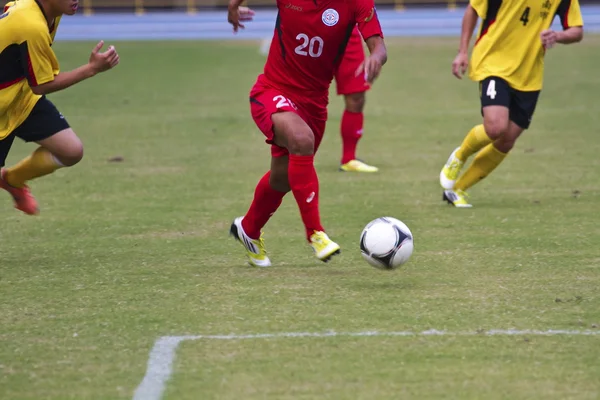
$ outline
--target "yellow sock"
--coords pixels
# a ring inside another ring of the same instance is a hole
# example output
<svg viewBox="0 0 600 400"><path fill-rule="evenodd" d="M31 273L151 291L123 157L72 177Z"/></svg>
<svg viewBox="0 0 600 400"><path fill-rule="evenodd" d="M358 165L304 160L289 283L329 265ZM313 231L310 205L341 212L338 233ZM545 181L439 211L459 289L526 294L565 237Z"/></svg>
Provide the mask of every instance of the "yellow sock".
<svg viewBox="0 0 600 400"><path fill-rule="evenodd" d="M8 184L14 187L20 188L24 186L27 181L49 174L64 166L47 150L41 147L39 147L29 156L21 161L13 167L6 169L5 179Z"/></svg>
<svg viewBox="0 0 600 400"><path fill-rule="evenodd" d="M463 141L459 149L455 154L457 158L464 162L472 155L476 153L483 148L491 143L492 141L487 134L484 129L484 125L477 125L471 129Z"/></svg>
<svg viewBox="0 0 600 400"><path fill-rule="evenodd" d="M489 144L479 152L469 167L458 180L455 185L454 189L459 190L466 190L487 176L504 160L508 153L503 153L496 149L493 144Z"/></svg>

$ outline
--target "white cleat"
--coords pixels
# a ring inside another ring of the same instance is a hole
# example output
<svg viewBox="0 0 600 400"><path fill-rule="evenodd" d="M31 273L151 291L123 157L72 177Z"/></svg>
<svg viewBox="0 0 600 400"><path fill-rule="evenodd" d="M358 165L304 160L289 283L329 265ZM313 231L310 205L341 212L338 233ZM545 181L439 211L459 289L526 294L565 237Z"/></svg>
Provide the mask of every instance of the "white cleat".
<svg viewBox="0 0 600 400"><path fill-rule="evenodd" d="M457 189L458 190L445 190L443 194L443 200L454 206L458 208L471 208L472 206L468 200L468 195L465 191Z"/></svg>
<svg viewBox="0 0 600 400"><path fill-rule="evenodd" d="M249 264L258 267L270 267L271 263L268 257L262 236L258 239L252 239L246 234L242 226L243 217L237 217L232 223L230 229L230 235L232 236L244 246L248 257Z"/></svg>
<svg viewBox="0 0 600 400"><path fill-rule="evenodd" d="M459 159L455 155L459 148L456 148L451 154L443 168L440 174L440 183L443 189L449 190L453 189L456 181L464 164L464 162Z"/></svg>

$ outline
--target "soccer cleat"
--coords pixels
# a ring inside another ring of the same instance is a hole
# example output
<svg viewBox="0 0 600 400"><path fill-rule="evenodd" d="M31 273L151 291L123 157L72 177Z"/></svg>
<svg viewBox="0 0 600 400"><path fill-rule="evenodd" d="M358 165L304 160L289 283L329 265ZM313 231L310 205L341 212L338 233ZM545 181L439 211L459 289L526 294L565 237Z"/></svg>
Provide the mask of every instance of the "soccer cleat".
<svg viewBox="0 0 600 400"><path fill-rule="evenodd" d="M464 162L457 158L455 155L459 148L456 148L451 154L443 168L440 174L440 183L443 188L449 190L453 189L455 183L463 166L464 166Z"/></svg>
<svg viewBox="0 0 600 400"><path fill-rule="evenodd" d="M369 173L378 172L379 169L377 167L369 165L359 160L355 159L348 162L340 166L340 171L349 172L358 172Z"/></svg>
<svg viewBox="0 0 600 400"><path fill-rule="evenodd" d="M268 257L262 236L258 239L251 239L244 231L242 224L243 217L237 217L232 223L230 229L230 235L232 236L242 244L246 250L250 265L258 267L270 267L271 263Z"/></svg>
<svg viewBox="0 0 600 400"><path fill-rule="evenodd" d="M443 194L443 200L453 205L458 208L471 208L472 206L468 201L468 195L465 191L461 190L445 190Z"/></svg>
<svg viewBox="0 0 600 400"><path fill-rule="evenodd" d="M0 187L8 192L13 198L15 204L15 208L29 215L36 215L39 213L39 209L37 203L35 199L31 193L29 187L25 186L21 188L17 188L10 185L5 181L6 170L2 169L0 172Z"/></svg>
<svg viewBox="0 0 600 400"><path fill-rule="evenodd" d="M341 250L339 245L331 240L325 232L319 231L315 231L310 237L310 245L313 249L317 258L324 262L328 262L335 255L340 254Z"/></svg>

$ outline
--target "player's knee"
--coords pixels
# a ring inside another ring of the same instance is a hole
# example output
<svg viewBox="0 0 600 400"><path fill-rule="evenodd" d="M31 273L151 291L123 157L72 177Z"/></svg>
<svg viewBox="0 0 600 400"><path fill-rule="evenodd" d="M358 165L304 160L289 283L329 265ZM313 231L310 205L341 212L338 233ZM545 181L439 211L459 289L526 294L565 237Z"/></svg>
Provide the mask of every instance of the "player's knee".
<svg viewBox="0 0 600 400"><path fill-rule="evenodd" d="M355 113L359 113L363 112L366 100L366 97L364 92L360 93L356 93L345 96L345 103L347 111Z"/></svg>
<svg viewBox="0 0 600 400"><path fill-rule="evenodd" d="M497 140L503 137L507 133L509 126L509 121L505 121L504 119L491 119L484 121L484 128L487 135L493 140Z"/></svg>
<svg viewBox="0 0 600 400"><path fill-rule="evenodd" d="M73 142L61 149L59 153L54 155L63 165L67 167L74 166L82 160L84 153L83 144L79 141L77 142Z"/></svg>
<svg viewBox="0 0 600 400"><path fill-rule="evenodd" d="M494 147L498 150L503 153L507 153L512 150L516 142L516 139L515 139L503 137L498 140L494 142Z"/></svg>
<svg viewBox="0 0 600 400"><path fill-rule="evenodd" d="M295 133L288 141L288 150L290 154L301 155L310 155L314 154L315 140L314 136L310 130Z"/></svg>

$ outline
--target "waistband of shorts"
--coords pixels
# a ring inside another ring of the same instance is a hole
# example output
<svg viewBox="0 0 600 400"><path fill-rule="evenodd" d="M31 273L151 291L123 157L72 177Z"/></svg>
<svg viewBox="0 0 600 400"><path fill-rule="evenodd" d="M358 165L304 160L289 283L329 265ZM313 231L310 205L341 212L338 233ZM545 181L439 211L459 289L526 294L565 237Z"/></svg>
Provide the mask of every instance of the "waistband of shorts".
<svg viewBox="0 0 600 400"><path fill-rule="evenodd" d="M292 93L296 96L306 99L310 99L312 103L322 103L326 106L328 102L329 94L329 89L323 90L313 90L291 86L279 83L274 82L268 78L264 74L260 74L256 82L264 86L279 90L286 93Z"/></svg>

